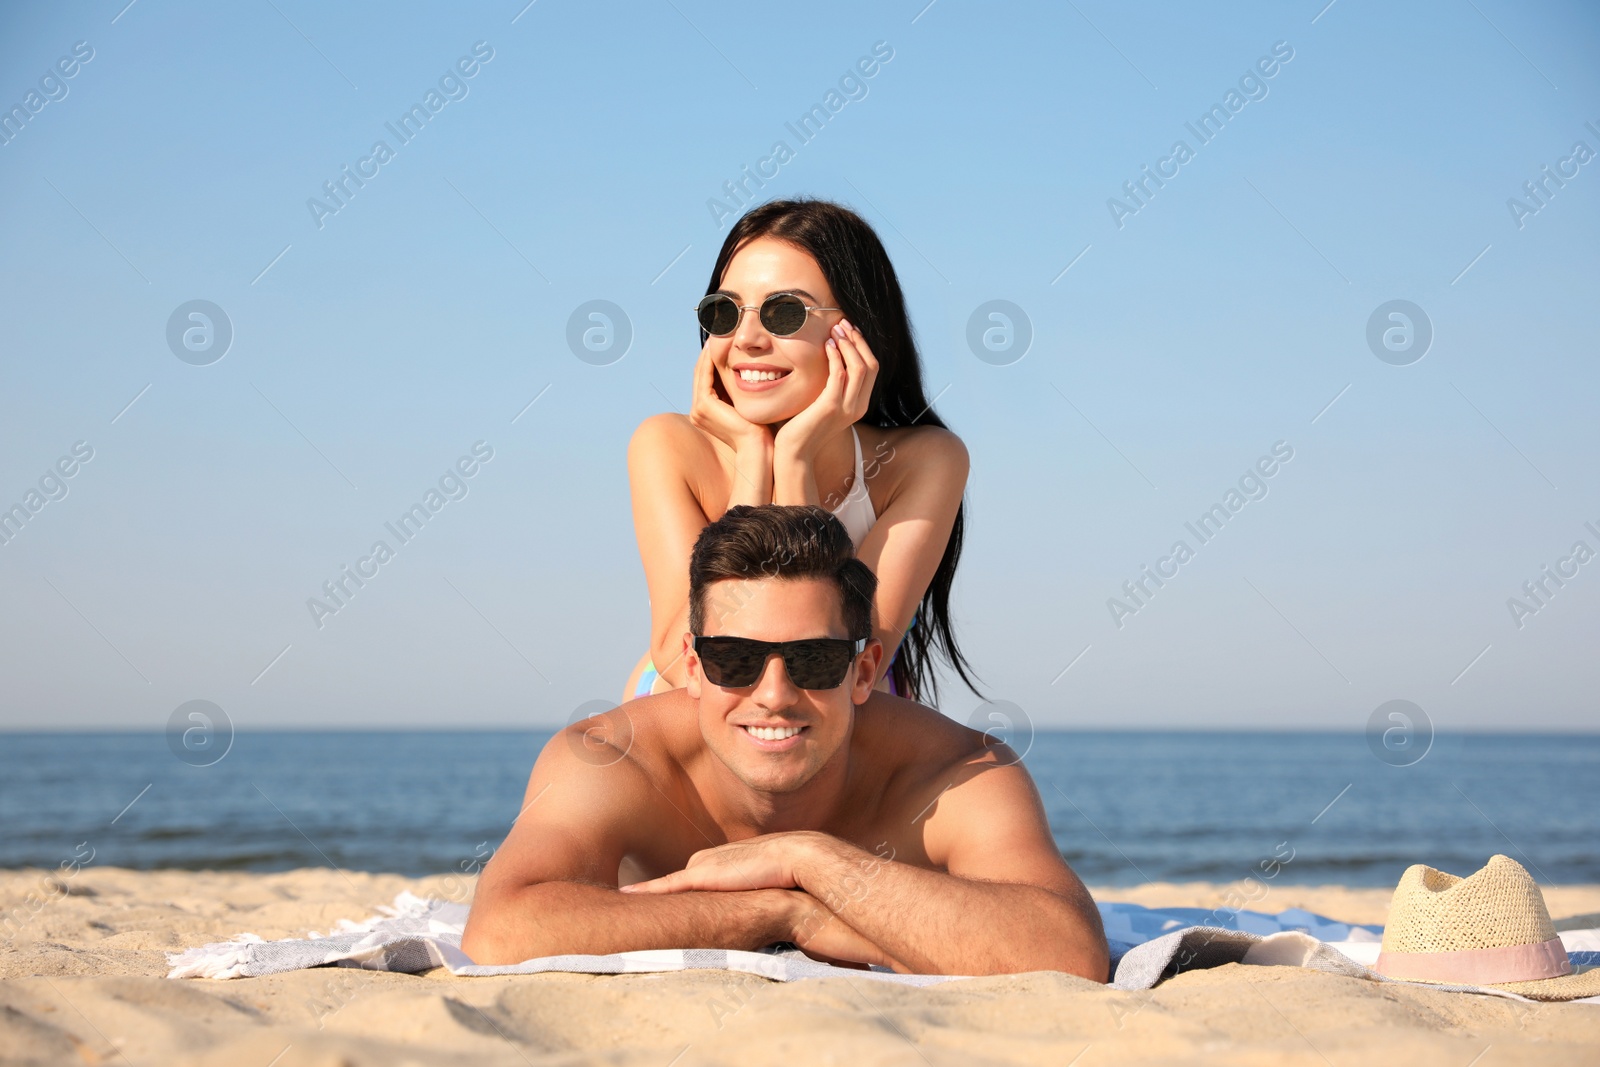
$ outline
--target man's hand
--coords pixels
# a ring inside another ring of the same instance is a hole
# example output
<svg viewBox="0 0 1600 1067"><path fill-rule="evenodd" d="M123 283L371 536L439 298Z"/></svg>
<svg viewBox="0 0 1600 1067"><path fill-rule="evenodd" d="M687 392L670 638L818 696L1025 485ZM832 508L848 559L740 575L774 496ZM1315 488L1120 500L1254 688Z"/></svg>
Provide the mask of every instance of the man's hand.
<svg viewBox="0 0 1600 1067"><path fill-rule="evenodd" d="M911 970L851 926L840 914L851 901L844 893L823 894L820 898L800 889L799 868L821 850L841 851L849 848L826 834L808 831L792 831L759 836L694 853L684 870L651 880L622 887L623 893L668 894L692 891L735 891L761 889L793 890L788 894L788 939L812 957L831 964L885 966L905 974ZM880 856L874 863L887 862Z"/></svg>
<svg viewBox="0 0 1600 1067"><path fill-rule="evenodd" d="M792 892L792 929L788 939L797 945L809 956L825 963L847 966L884 966L901 973L910 973L910 969L893 958L825 906L805 892Z"/></svg>
<svg viewBox="0 0 1600 1067"><path fill-rule="evenodd" d="M695 852L683 870L657 878L621 887L624 893L671 893L697 890L712 891L736 891L772 888L789 889L798 887L796 867L805 851L826 835L806 830L763 835Z"/></svg>

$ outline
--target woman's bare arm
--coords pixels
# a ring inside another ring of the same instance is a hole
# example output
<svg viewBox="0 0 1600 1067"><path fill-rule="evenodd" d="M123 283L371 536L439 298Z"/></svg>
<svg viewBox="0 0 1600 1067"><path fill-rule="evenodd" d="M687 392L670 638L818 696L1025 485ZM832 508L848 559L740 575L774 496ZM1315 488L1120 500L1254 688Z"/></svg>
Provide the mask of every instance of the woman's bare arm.
<svg viewBox="0 0 1600 1067"><path fill-rule="evenodd" d="M856 552L879 579L874 605L874 633L886 650L880 668L880 677L886 672L910 621L937 570L952 530L970 469L967 448L954 433L939 427L916 427L897 436L895 446L865 462L869 485L877 478L899 473L887 505Z"/></svg>
<svg viewBox="0 0 1600 1067"><path fill-rule="evenodd" d="M958 436L940 427L919 427L896 434L894 446L879 446L864 463L869 487L887 482L890 497L857 554L878 576L874 634L886 646L881 678L943 556L967 480L970 458ZM681 687L685 680L681 661L683 633L688 630L688 560L697 536L710 520L693 492L687 473L697 464L718 465L714 444L679 415L666 414L649 417L635 433L629 449L629 470L636 535L645 569L651 604L651 655L657 671L671 685ZM727 505L771 503L771 453L759 454L752 448L739 459ZM756 481L765 466L765 484Z"/></svg>
<svg viewBox="0 0 1600 1067"><path fill-rule="evenodd" d="M684 417L669 413L648 417L634 433L628 451L629 478L636 536L646 576L651 608L651 658L658 673L676 688L685 684L682 637L688 628L688 562L696 539L710 520L692 488L688 471L713 470L720 466L714 443ZM735 470L726 507L771 503L771 440L752 437L735 454Z"/></svg>

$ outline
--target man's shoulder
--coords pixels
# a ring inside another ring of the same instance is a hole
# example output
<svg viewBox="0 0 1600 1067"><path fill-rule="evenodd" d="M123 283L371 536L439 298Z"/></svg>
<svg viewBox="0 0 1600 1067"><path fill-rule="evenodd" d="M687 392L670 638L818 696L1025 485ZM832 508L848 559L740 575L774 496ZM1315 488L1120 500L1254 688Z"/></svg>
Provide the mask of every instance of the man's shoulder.
<svg viewBox="0 0 1600 1067"><path fill-rule="evenodd" d="M546 784L559 780L581 783L603 793L618 791L625 797L638 790L664 786L682 771L684 760L682 728L683 690L674 690L667 693L637 698L612 707L597 707L591 714L578 718L557 731L541 752L530 789L535 788L542 777Z"/></svg>
<svg viewBox="0 0 1600 1067"><path fill-rule="evenodd" d="M997 735L968 727L923 704L875 693L885 699L862 706L871 710L858 721L866 725L862 754L870 769L884 774L878 817L879 824L912 828L903 840L908 857L921 853L934 868L957 872L951 863L962 863L965 873L1011 869L1022 855L1044 855L1059 863L1036 785L1017 752ZM996 848L1011 853L1001 861L996 859Z"/></svg>
<svg viewBox="0 0 1600 1067"><path fill-rule="evenodd" d="M625 756L633 759L638 765L653 766L666 761L677 762L682 752L682 727L691 717L685 718L686 689L667 689L666 693L649 694L616 704L605 701L593 701L579 708L585 715L575 715L549 742L563 741L580 763L620 763Z"/></svg>
<svg viewBox="0 0 1600 1067"><path fill-rule="evenodd" d="M916 701L876 691L857 710L856 735L864 756L877 772L905 786L916 787L924 782L992 754L996 748L994 739Z"/></svg>

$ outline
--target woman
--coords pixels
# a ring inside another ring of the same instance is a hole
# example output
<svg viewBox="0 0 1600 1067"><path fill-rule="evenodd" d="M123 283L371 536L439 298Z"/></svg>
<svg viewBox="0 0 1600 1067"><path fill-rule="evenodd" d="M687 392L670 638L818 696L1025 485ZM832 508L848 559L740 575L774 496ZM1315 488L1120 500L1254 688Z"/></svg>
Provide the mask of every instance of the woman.
<svg viewBox="0 0 1600 1067"><path fill-rule="evenodd" d="M811 504L825 506L843 521L862 559L880 579L874 605L875 633L887 650L877 688L916 699L935 690L930 657L936 649L970 688L969 666L956 643L950 619L950 590L961 547L968 458L964 445L935 415L925 396L917 351L895 271L877 235L857 214L832 202L803 199L767 202L735 223L718 254L707 295L697 307L703 347L695 369L693 399L688 417L668 412L645 419L631 439L628 457L633 514L651 602L651 647L629 678L624 699L685 685L682 636L687 631L688 557L700 530L734 504Z"/></svg>

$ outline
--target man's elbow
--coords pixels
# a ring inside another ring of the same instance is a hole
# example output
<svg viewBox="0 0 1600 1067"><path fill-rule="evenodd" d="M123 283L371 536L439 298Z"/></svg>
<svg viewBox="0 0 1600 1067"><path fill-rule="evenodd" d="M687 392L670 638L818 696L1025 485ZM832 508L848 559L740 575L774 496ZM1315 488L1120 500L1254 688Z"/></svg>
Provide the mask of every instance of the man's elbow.
<svg viewBox="0 0 1600 1067"><path fill-rule="evenodd" d="M522 962L522 959L512 958L517 955L501 928L490 916L482 914L475 905L463 934L460 947L474 964L488 966L507 965Z"/></svg>
<svg viewBox="0 0 1600 1067"><path fill-rule="evenodd" d="M1055 947L1030 945L1023 947L1013 958L994 962L984 973L994 976L1044 971L1059 972L1087 979L1105 985L1109 979L1109 952L1103 947L1074 945Z"/></svg>
<svg viewBox="0 0 1600 1067"><path fill-rule="evenodd" d="M978 970L954 971L949 973L964 973L975 976L996 976L1046 971L1064 973L1105 985L1109 979L1109 954L1103 950L1097 951L1091 947L1065 947L1053 950L1043 946L1026 946L1010 958L993 961L988 968Z"/></svg>
<svg viewBox="0 0 1600 1067"><path fill-rule="evenodd" d="M1059 925L1053 923L1055 936L1030 941L1023 948L1014 971L1035 970L1059 971L1105 985L1110 979L1110 952L1097 911L1089 914L1073 909L1060 916Z"/></svg>
<svg viewBox="0 0 1600 1067"><path fill-rule="evenodd" d="M1101 984L1107 984L1110 979L1110 964L1108 948L1103 943L1098 946L1080 947L1077 951L1067 954L1056 969Z"/></svg>
<svg viewBox="0 0 1600 1067"><path fill-rule="evenodd" d="M1093 909L1086 914L1081 913L1081 934L1065 947L1062 971L1102 984L1110 982L1110 952L1098 911Z"/></svg>
<svg viewBox="0 0 1600 1067"><path fill-rule="evenodd" d="M523 931L520 937L508 920L515 909L511 901L505 900L484 899L481 889L479 899L474 902L463 933L460 948L475 964L487 966L513 965L546 954L533 941L537 939L532 930Z"/></svg>
<svg viewBox="0 0 1600 1067"><path fill-rule="evenodd" d="M506 965L522 961L512 959L503 940L491 933L480 928L468 928L463 935L460 947L463 953L476 965L489 966Z"/></svg>
<svg viewBox="0 0 1600 1067"><path fill-rule="evenodd" d="M1044 970L1062 972L1105 985L1110 979L1110 952L1098 911L1092 901L1085 903L1051 894L1048 907L1037 915L1041 922L1015 939L1017 954L1009 970L1013 973Z"/></svg>
<svg viewBox="0 0 1600 1067"><path fill-rule="evenodd" d="M1063 965L1060 970L1104 985L1111 980L1109 947L1098 908L1085 890L1079 899L1072 901L1068 917L1069 928L1077 931L1062 947Z"/></svg>

